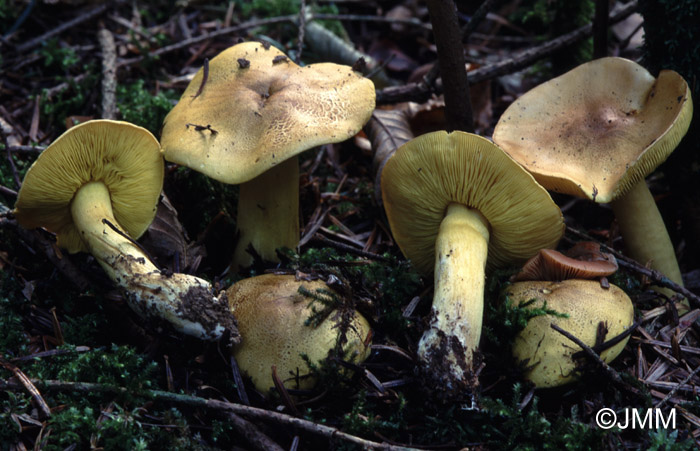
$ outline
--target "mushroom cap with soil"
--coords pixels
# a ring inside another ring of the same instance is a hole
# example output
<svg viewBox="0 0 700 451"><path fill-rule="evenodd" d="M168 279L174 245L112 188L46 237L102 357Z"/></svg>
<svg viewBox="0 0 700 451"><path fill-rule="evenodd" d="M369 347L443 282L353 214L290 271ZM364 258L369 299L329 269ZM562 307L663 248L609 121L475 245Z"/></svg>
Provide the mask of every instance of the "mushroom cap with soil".
<svg viewBox="0 0 700 451"><path fill-rule="evenodd" d="M275 249L284 246L294 248L299 239L298 199L299 187L297 154L316 146L343 141L355 135L370 117L375 105L375 91L373 83L347 66L330 63L321 63L300 67L276 48L256 42L245 42L226 49L196 74L177 104L165 118L161 141L165 158L170 161L187 166L225 183L241 185L238 210L238 227L241 233L234 257L234 266L245 266L253 260L245 252L249 242L264 259L277 261Z"/></svg>
<svg viewBox="0 0 700 451"><path fill-rule="evenodd" d="M316 382L310 374L309 363L316 365L329 356L337 347L344 334L345 342L341 344L344 358L349 358L356 362L363 362L370 353L370 326L362 315L351 309L335 309L317 325L310 320L315 313L325 308L308 294L329 298L333 291L322 280L308 281L297 280L294 275L266 274L238 281L227 290L227 294L231 310L238 320L242 341L233 348L233 354L241 370L250 377L257 390L266 394L273 385L272 370L273 365L286 388L311 389Z"/></svg>
<svg viewBox="0 0 700 451"><path fill-rule="evenodd" d="M515 338L512 351L515 360L526 367L524 376L539 388L559 386L577 380L577 362L573 355L582 351L580 347L550 326L555 324L577 338L590 347L613 338L623 333L634 324L634 311L632 302L625 292L615 285L603 289L598 281L588 280L568 279L563 281L529 281L513 283L503 291L513 303L528 309L546 308L569 317L561 317L549 314L536 316L530 319L527 325ZM621 353L629 338L629 335L600 353L600 358L608 364Z"/></svg>
<svg viewBox="0 0 700 451"><path fill-rule="evenodd" d="M92 120L70 128L43 151L27 172L14 207L17 220L25 228L43 227L57 235L57 245L71 252L90 252L114 282L125 290L130 307L147 319L164 319L181 332L205 339L219 339L225 331L229 331L234 342L237 338L235 321L228 310L225 300L214 297L210 283L187 274L163 274L151 261L135 241L147 228L153 219L163 183L163 161L158 141L145 129L126 122L109 120Z"/></svg>
<svg viewBox="0 0 700 451"><path fill-rule="evenodd" d="M651 266L665 274L676 283L682 284L674 250L662 219L643 179L671 154L687 131L692 115L692 101L688 85L678 73L663 69L656 79L641 65L622 58L608 57L590 61L525 93L508 107L495 127L492 139L532 174L547 189L610 204L614 211L629 255L644 264L651 261Z"/></svg>
<svg viewBox="0 0 700 451"><path fill-rule="evenodd" d="M561 212L549 195L531 176L497 146L486 139L469 133L440 131L419 136L400 147L386 162L381 177L384 206L393 236L403 253L419 271L425 274L434 272L435 288L430 325L420 341L418 352L427 376L433 380L433 386L445 391L447 395L463 393L477 382L473 380L472 359L480 339L484 300L485 273L487 264L490 268L522 263L542 248L555 247L565 230Z"/></svg>

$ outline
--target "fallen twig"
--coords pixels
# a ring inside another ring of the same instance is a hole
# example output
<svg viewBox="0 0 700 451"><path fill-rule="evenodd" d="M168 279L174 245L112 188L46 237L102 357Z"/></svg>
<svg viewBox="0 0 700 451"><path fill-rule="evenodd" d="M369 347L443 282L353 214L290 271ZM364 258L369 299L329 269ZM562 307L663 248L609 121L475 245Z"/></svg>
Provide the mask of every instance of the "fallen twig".
<svg viewBox="0 0 700 451"><path fill-rule="evenodd" d="M161 48L148 53L148 57L152 58L184 48L188 47L206 40L235 33L260 26L268 25L285 22L294 22L297 18L297 14L257 20L242 23L235 26L227 27L188 39L183 40L177 43L167 46ZM141 62L146 56L139 56L128 59L124 59L118 62L117 67L132 65Z"/></svg>
<svg viewBox="0 0 700 451"><path fill-rule="evenodd" d="M83 13L78 15L69 21L61 22L59 26L37 37L17 46L16 46L17 53L24 53L28 51L70 28L92 19L101 14L110 6L111 2L106 2L95 7Z"/></svg>
<svg viewBox="0 0 700 451"><path fill-rule="evenodd" d="M658 409L662 407L679 389L690 381L694 376L700 372L700 366L698 366L685 378L680 382L674 386L668 394L660 401L655 405L655 408Z"/></svg>
<svg viewBox="0 0 700 451"><path fill-rule="evenodd" d="M592 25L588 24L571 32L553 39L542 44L518 52L510 58L505 58L495 63L484 66L469 72L469 83L473 84L518 71L551 54L565 47L592 35ZM429 99L434 92L422 82L418 82L395 87L388 87L377 91L376 105L391 104L409 101L421 103ZM637 1L634 0L613 11L610 17L610 25L623 20L634 12L637 7ZM442 83L439 79L435 84L435 93L442 93Z"/></svg>
<svg viewBox="0 0 700 451"><path fill-rule="evenodd" d="M361 446L365 449L395 451L412 451L417 449L407 447L375 442L363 439L341 431L335 428L281 413L235 403L157 390L144 390L141 394L157 401L196 408L201 408L240 415L250 418L280 423L306 432L324 437L330 440L341 440ZM68 382L56 380L39 380L31 379L32 383L48 391L92 393L125 393L127 388L96 383L78 382ZM0 390L16 390L24 388L19 382L0 380Z"/></svg>
<svg viewBox="0 0 700 451"><path fill-rule="evenodd" d="M40 418L47 418L51 415L49 406L48 405L35 385L16 365L6 361L0 357L0 366L13 373L16 378L20 381L22 387L28 391L38 406L41 413Z"/></svg>
<svg viewBox="0 0 700 451"><path fill-rule="evenodd" d="M566 331L555 324L551 322L550 327L570 340L583 349L587 356L588 356L601 367L606 375L615 383L629 392L636 395L640 395L639 391L633 387L630 386L624 382L618 372L611 367L590 347L584 343L579 339L567 331Z"/></svg>
<svg viewBox="0 0 700 451"><path fill-rule="evenodd" d="M102 100L101 104L102 112L102 118L107 119L116 119L116 49L114 39L112 34L107 28L101 28L97 34L102 54Z"/></svg>
<svg viewBox="0 0 700 451"><path fill-rule="evenodd" d="M669 289L686 297L696 308L700 308L700 297L684 287L679 285L671 280L659 271L648 268L635 260L630 258L579 230L567 226L567 231L580 238L590 241L594 241L600 244L602 251L612 253L616 258L619 265L627 269L630 269L650 279L652 284L661 286Z"/></svg>

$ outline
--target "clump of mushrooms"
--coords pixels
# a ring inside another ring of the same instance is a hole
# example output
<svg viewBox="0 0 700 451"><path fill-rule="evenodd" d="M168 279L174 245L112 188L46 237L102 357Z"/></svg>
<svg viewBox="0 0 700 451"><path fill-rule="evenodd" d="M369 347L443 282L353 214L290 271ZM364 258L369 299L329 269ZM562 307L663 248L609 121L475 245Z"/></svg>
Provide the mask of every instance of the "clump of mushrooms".
<svg viewBox="0 0 700 451"><path fill-rule="evenodd" d="M309 389L315 385L315 379L311 376L309 364L317 365L336 349L342 349L343 357L359 363L369 357L371 334L370 327L366 319L359 313L353 310L334 309L318 325L309 320L322 306L313 305L313 294L327 297L334 291L321 280L309 281L297 280L294 275L265 274L236 282L227 291L231 310L237 319L242 340L240 344L233 347L233 354L240 369L251 378L256 389L266 394L273 385L273 367L286 388Z"/></svg>
<svg viewBox="0 0 700 451"><path fill-rule="evenodd" d="M239 236L232 264L233 269L250 265L253 258L246 252L250 244L264 260L277 261L276 249L282 247L295 248L299 240L299 191L298 154L315 146L343 141L355 135L369 119L375 105L374 84L348 66L326 63L298 66L276 48L256 42L246 42L231 47L219 54L198 72L164 122L161 141L165 157L169 161L184 165L225 183L240 185L237 221Z"/></svg>
<svg viewBox="0 0 700 451"><path fill-rule="evenodd" d="M545 190L532 177L497 146L486 139L469 133L440 131L422 135L401 146L386 162L381 175L383 203L393 236L404 254L421 273L434 273L435 288L429 327L420 340L418 352L425 374L434 388L450 396L463 396L477 385L473 367L473 356L479 342L482 322L487 261L490 268L523 262L542 248L556 246L564 231L561 212Z"/></svg>
<svg viewBox="0 0 700 451"><path fill-rule="evenodd" d="M687 131L692 117L692 101L689 87L683 78L674 71L662 70L656 79L643 67L627 59L608 57L588 62L527 92L506 109L495 128L492 139L526 169L547 189L610 204L615 214L627 251L631 257L661 272L677 284L682 285L681 274L669 235L644 178L671 154ZM670 295L670 290L657 289Z"/></svg>
<svg viewBox="0 0 700 451"><path fill-rule="evenodd" d="M589 347L600 344L608 337L616 337L633 325L633 305L626 293L617 286L601 282L603 278L616 272L618 268L617 261L613 255L601 251L599 243L582 241L577 243L564 254L553 249L543 249L534 257L527 261L523 268L513 279L517 281L503 291L516 304L531 310L546 307L560 315L539 315L529 320L525 328L517 334L513 344L512 352L516 361L525 365L524 377L534 383L536 387L550 387L562 385L574 381L577 377L577 362L574 356L582 349L550 325L555 324L580 340ZM615 359L623 349L630 337L626 336L600 353L601 359L607 363Z"/></svg>
<svg viewBox="0 0 700 451"><path fill-rule="evenodd" d="M14 213L19 223L26 228L43 227L56 234L57 244L71 253L89 252L114 282L125 291L128 305L144 318L165 320L180 332L207 340L217 340L227 331L232 342L239 340L235 321L228 308L225 294L216 297L208 281L186 274L168 274L159 270L134 240L143 234L153 219L163 183L163 161L158 142L146 129L121 121L94 120L72 127L58 138L41 154L28 171L18 195Z"/></svg>

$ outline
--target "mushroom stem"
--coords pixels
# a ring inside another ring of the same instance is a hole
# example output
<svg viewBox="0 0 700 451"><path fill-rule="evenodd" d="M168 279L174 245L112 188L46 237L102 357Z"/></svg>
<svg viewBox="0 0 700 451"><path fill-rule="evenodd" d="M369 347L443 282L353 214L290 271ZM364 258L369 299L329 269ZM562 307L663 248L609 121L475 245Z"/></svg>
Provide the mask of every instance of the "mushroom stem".
<svg viewBox="0 0 700 451"><path fill-rule="evenodd" d="M418 354L429 375L451 392L471 383L473 354L478 345L480 337L484 304L485 270L490 232L488 222L480 212L457 203L450 203L440 226L435 246L435 287L430 327L424 334L419 343Z"/></svg>
<svg viewBox="0 0 700 451"><path fill-rule="evenodd" d="M628 193L610 203L618 223L629 256L645 265L649 263L651 268L659 271L675 283L683 286L681 274L672 243L663 220L645 181L641 181L634 185ZM674 295L673 291L659 287L655 287L656 291L669 296Z"/></svg>
<svg viewBox="0 0 700 451"><path fill-rule="evenodd" d="M211 285L206 281L190 275L177 273L168 275L162 273L136 244L127 238L126 232L118 233L107 222L118 229L123 230L114 216L109 191L103 182L89 182L78 189L70 206L74 223L93 255L111 279L127 292L127 300L131 308L143 317L164 319L180 332L206 340L215 340L220 338L225 330L236 331L235 321L228 310L226 295L218 299L213 295Z"/></svg>
<svg viewBox="0 0 700 451"><path fill-rule="evenodd" d="M246 250L250 243L263 260L278 261L275 249L282 247L295 248L299 240L299 173L298 158L294 156L280 163L253 179L240 185L237 218L239 234L231 268L236 271L253 263L253 258Z"/></svg>

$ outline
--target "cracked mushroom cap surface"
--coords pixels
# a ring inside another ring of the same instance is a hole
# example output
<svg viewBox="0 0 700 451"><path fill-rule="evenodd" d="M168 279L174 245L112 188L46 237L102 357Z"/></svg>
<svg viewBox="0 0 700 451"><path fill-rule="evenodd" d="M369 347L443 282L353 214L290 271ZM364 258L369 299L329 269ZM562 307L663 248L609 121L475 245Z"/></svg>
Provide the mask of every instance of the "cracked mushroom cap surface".
<svg viewBox="0 0 700 451"><path fill-rule="evenodd" d="M394 238L404 254L420 272L428 274L434 271L436 238L449 203L458 203L479 211L488 221L490 229L488 266L492 268L525 261L542 248L555 247L564 232L562 213L545 189L537 183L533 177L492 142L482 137L468 133L439 131L422 135L401 146L383 168L381 183L384 205Z"/></svg>
<svg viewBox="0 0 700 451"><path fill-rule="evenodd" d="M102 181L109 190L114 216L120 225L135 240L144 233L154 218L163 183L164 165L158 141L147 129L125 122L109 120L93 120L74 126L65 132L43 151L27 172L15 205L15 214L18 221L25 228L43 227L57 235L58 245L72 253L79 252L89 252L89 248L81 238L72 218L71 203L76 191L89 182Z"/></svg>
<svg viewBox="0 0 700 451"><path fill-rule="evenodd" d="M508 107L499 120L493 134L493 140L512 157L530 171L543 186L554 191L591 199L601 203L607 203L622 195L651 172L670 155L687 131L692 115L692 101L688 85L678 73L663 69L656 79L643 67L630 60L616 57L609 57L590 61L525 93Z"/></svg>
<svg viewBox="0 0 700 451"><path fill-rule="evenodd" d="M372 82L347 66L330 63L319 63L301 67L290 60L276 48L256 42L245 42L229 48L212 59L208 66L207 77L204 81L204 68L200 69L186 89L178 103L165 118L161 141L165 157L169 161L187 166L225 183L236 184L250 180L275 165L314 146L343 141L355 135L369 119L375 106L375 89Z"/></svg>
<svg viewBox="0 0 700 451"><path fill-rule="evenodd" d="M366 319L356 311L342 312L338 309L334 310L318 325L308 323L314 312L323 310L323 305L299 290L301 286L309 293L314 293L326 298L332 290L321 280L308 281L296 280L294 275L266 274L237 281L226 292L231 310L238 322L238 327L241 337L241 344L234 346L233 353L240 368L250 377L258 390L265 393L273 386L271 366L275 365L277 375L287 388L309 389L316 383L309 375L310 370L302 355L306 355L311 363L317 364L328 356L335 347L344 317L347 322L346 339L343 349L355 362L360 362L367 358L370 352L371 329Z"/></svg>

